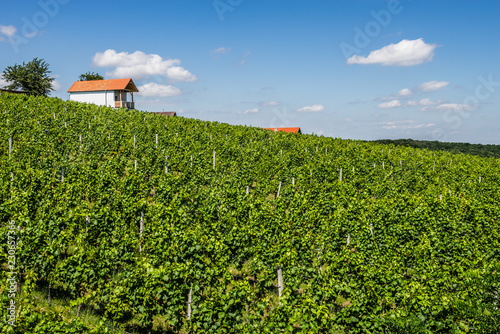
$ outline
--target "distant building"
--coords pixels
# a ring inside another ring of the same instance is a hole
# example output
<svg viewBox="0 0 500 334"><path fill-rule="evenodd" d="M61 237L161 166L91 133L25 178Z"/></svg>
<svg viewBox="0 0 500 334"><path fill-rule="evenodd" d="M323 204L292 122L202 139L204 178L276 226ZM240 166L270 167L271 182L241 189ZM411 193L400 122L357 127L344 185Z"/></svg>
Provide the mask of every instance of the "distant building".
<svg viewBox="0 0 500 334"><path fill-rule="evenodd" d="M75 101L117 108L122 108L135 109L133 94L135 92L139 92L131 77L126 79L97 80L81 81L76 81L68 91L70 94L70 100Z"/></svg>
<svg viewBox="0 0 500 334"><path fill-rule="evenodd" d="M170 117L176 116L176 112L174 111L170 111L168 112L155 112L155 114L161 115L165 116Z"/></svg>
<svg viewBox="0 0 500 334"><path fill-rule="evenodd" d="M265 129L275 131L294 133L298 133L301 134L301 132L300 127L277 127L275 128L263 128Z"/></svg>
<svg viewBox="0 0 500 334"><path fill-rule="evenodd" d="M0 94L5 93L17 94L21 94L28 95L28 93L24 91L17 91L5 89L0 89Z"/></svg>

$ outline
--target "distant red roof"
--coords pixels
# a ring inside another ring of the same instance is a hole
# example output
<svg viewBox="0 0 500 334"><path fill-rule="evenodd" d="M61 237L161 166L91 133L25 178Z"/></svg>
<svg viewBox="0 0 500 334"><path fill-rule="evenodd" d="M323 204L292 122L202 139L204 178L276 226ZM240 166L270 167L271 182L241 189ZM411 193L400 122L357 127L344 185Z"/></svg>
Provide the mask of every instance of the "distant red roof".
<svg viewBox="0 0 500 334"><path fill-rule="evenodd" d="M267 130L277 131L293 133L301 133L300 127L279 127L275 128L263 128Z"/></svg>
<svg viewBox="0 0 500 334"><path fill-rule="evenodd" d="M171 111L169 112L155 112L155 114L166 116L176 116L176 112L175 111Z"/></svg>
<svg viewBox="0 0 500 334"><path fill-rule="evenodd" d="M19 91L4 89L0 89L0 94L3 93L21 94L29 95L28 94L28 93L24 91Z"/></svg>
<svg viewBox="0 0 500 334"><path fill-rule="evenodd" d="M74 83L68 91L69 92L78 92L101 91L105 91L122 90L134 92L138 92L138 90L131 78L125 79L118 79L100 80L78 81L74 82Z"/></svg>

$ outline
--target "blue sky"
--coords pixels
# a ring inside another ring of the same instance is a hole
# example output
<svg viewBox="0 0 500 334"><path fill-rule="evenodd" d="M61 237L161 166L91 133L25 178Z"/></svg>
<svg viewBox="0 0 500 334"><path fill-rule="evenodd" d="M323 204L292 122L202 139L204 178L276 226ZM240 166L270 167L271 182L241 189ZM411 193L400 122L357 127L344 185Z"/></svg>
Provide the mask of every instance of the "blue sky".
<svg viewBox="0 0 500 334"><path fill-rule="evenodd" d="M132 77L140 90L140 96L136 96L136 108L148 111L174 110L184 117L263 127L300 126L303 132L335 137L358 139L411 138L416 139L500 144L500 48L499 1L353 0L237 0L87 1L65 0L14 1L0 0L0 69L38 57L47 61L56 79L54 96L68 100L67 90L80 74L90 71L97 72L108 78Z"/></svg>

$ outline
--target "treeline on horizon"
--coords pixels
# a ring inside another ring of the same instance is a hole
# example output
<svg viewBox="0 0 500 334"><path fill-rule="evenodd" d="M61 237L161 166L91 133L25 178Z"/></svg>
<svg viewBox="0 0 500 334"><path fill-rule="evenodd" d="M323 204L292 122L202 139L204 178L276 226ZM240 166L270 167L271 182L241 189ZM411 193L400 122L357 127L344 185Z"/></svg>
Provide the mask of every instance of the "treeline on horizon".
<svg viewBox="0 0 500 334"><path fill-rule="evenodd" d="M434 151L445 151L456 154L460 153L477 155L483 157L489 157L500 158L500 145L486 144L455 143L451 142L428 141L408 139L400 139L394 140L388 139L374 140L373 142L384 144L392 144L397 146L401 146L424 149L428 149Z"/></svg>

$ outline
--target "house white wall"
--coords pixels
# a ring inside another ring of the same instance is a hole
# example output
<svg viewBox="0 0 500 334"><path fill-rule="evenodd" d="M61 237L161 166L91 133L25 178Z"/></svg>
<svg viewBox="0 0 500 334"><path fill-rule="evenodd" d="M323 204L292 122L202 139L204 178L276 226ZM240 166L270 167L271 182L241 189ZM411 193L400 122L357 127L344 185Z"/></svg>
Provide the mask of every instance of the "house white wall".
<svg viewBox="0 0 500 334"><path fill-rule="evenodd" d="M80 102L88 103L92 103L98 105L106 106L115 107L115 92L113 91L96 91L92 92L74 92L70 93L70 100ZM120 93L116 93L117 97Z"/></svg>

